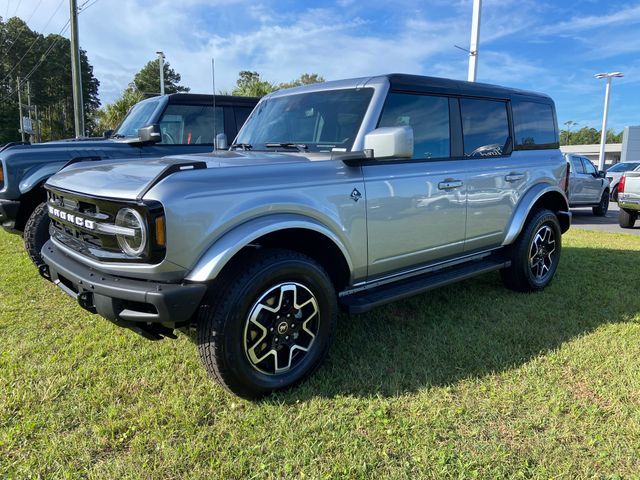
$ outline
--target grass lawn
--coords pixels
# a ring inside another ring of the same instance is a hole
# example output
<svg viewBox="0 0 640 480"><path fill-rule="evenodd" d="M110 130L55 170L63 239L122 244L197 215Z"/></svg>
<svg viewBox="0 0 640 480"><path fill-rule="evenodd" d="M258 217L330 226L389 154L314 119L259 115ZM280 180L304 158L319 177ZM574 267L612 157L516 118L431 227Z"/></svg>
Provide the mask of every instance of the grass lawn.
<svg viewBox="0 0 640 480"><path fill-rule="evenodd" d="M176 341L150 342L84 311L52 285L39 278L25 254L20 239L0 231L0 478L408 478L624 478L640 476L640 237L573 230L564 237L564 251L555 282L542 294L524 295L504 290L497 274L491 274L354 317L342 316L331 356L317 374L299 388L253 404L228 395L205 375L193 343L184 335Z"/></svg>

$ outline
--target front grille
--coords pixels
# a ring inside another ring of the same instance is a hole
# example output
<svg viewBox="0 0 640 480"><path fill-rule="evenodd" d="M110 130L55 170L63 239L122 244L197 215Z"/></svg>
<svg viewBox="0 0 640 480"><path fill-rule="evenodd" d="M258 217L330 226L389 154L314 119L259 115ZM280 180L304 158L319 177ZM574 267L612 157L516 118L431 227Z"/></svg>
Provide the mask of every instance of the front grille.
<svg viewBox="0 0 640 480"><path fill-rule="evenodd" d="M140 204L133 202L116 201L79 195L48 188L48 201L49 215L51 219L51 236L69 248L82 254L103 261L117 261L138 262L159 261L164 255L164 249L154 247L155 235L151 232L149 245L144 253L139 257L132 257L125 255L118 243L116 235L111 231L104 231L115 224L116 216L119 210L126 207L134 209L139 212L147 222L147 226L154 224L155 217L163 213L162 207L158 204Z"/></svg>

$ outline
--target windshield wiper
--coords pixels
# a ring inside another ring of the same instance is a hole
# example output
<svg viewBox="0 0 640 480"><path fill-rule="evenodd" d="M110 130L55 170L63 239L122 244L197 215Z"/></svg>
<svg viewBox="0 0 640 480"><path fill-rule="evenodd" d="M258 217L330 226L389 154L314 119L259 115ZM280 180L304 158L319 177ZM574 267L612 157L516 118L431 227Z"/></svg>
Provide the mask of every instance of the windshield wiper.
<svg viewBox="0 0 640 480"><path fill-rule="evenodd" d="M294 148L301 152L307 151L308 147L308 146L304 144L292 143L267 143L265 146L268 148Z"/></svg>
<svg viewBox="0 0 640 480"><path fill-rule="evenodd" d="M117 133L113 134L110 138L118 139L121 138L125 138L125 135Z"/></svg>
<svg viewBox="0 0 640 480"><path fill-rule="evenodd" d="M233 143L229 148L232 150L239 149L244 150L242 151L250 150L254 147L250 144L244 143Z"/></svg>

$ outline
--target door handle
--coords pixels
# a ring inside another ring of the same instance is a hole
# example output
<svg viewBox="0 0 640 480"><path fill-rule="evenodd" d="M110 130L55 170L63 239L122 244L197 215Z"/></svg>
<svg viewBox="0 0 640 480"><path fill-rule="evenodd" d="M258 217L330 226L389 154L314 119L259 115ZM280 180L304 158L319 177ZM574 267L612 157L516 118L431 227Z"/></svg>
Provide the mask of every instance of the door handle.
<svg viewBox="0 0 640 480"><path fill-rule="evenodd" d="M525 175L524 173L514 172L512 172L505 176L505 181L510 182L515 182L524 179Z"/></svg>
<svg viewBox="0 0 640 480"><path fill-rule="evenodd" d="M462 180L449 179L445 179L445 180L441 182L437 185L440 190L449 190L457 188L462 187L464 184Z"/></svg>

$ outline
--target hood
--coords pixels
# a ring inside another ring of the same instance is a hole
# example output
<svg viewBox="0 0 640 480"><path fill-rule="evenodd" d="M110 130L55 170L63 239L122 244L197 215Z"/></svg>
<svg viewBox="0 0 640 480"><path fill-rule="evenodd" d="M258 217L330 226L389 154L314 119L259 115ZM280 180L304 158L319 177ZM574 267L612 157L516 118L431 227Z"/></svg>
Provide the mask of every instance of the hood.
<svg viewBox="0 0 640 480"><path fill-rule="evenodd" d="M297 163L311 161L308 157L297 153L282 153L230 151L203 154L176 156L133 161L127 160L92 162L82 162L70 165L49 179L47 186L76 193L105 198L128 200L141 199L149 189L170 175L179 175L183 172L199 169L238 168L254 166L262 164L287 163Z"/></svg>

